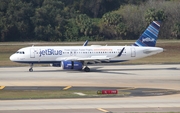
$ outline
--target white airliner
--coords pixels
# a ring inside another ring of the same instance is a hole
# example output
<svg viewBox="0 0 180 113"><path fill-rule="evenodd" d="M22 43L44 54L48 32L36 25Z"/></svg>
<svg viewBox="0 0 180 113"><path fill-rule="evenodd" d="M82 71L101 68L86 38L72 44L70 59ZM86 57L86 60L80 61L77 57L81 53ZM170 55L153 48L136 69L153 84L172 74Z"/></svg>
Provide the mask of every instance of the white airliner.
<svg viewBox="0 0 180 113"><path fill-rule="evenodd" d="M105 46L97 45L85 46L88 44L84 42L83 46L35 46L22 48L17 51L17 52L10 56L10 60L15 62L24 63L29 63L30 67L29 71L32 72L33 70L33 64L42 63L48 63L55 67L62 67L62 69L77 70L83 70L87 72L91 71L90 70L87 65L89 64L96 63L120 62L132 60L141 58L153 55L159 53L163 51L163 48L157 47L155 47L158 36L161 21L153 21L144 32L140 37L133 45L129 46Z"/></svg>

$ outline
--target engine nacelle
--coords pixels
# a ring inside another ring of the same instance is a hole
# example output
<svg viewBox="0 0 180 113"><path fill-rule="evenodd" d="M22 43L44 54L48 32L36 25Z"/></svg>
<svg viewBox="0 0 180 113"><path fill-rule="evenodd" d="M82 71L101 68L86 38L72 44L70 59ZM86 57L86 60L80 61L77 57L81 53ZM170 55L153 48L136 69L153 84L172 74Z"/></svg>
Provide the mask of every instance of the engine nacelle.
<svg viewBox="0 0 180 113"><path fill-rule="evenodd" d="M81 62L75 61L62 61L61 63L62 69L71 69L78 70L82 70L83 66Z"/></svg>
<svg viewBox="0 0 180 113"><path fill-rule="evenodd" d="M54 63L50 64L50 66L55 67L61 67L61 63Z"/></svg>

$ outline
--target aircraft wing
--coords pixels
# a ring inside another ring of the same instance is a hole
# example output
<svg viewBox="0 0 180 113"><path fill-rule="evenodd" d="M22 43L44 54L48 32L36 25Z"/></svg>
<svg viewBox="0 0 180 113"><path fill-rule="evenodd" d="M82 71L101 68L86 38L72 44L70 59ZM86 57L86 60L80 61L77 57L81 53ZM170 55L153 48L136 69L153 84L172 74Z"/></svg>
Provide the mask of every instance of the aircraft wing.
<svg viewBox="0 0 180 113"><path fill-rule="evenodd" d="M57 61L61 61L65 60L65 61L69 60L76 61L86 61L90 62L94 61L98 61L98 62L102 60L103 61L108 61L112 58L110 57L109 57L105 55L103 56L98 56L84 57L74 57L76 56L68 57L63 57L65 58L60 57L55 60ZM118 55L114 57L120 57L122 54L125 48L125 47L118 53Z"/></svg>
<svg viewBox="0 0 180 113"><path fill-rule="evenodd" d="M81 57L83 58L75 57L66 57L62 58L61 56L61 58L57 58L56 61L61 61L65 60L65 61L69 60L76 61L88 61L101 60L109 60L110 58L111 57L103 56L92 56L90 57L85 57L87 58Z"/></svg>
<svg viewBox="0 0 180 113"><path fill-rule="evenodd" d="M102 56L92 56L89 58L78 58L77 60L81 61L85 61L98 60L110 60L111 58L112 57ZM116 57L120 57L122 54L125 48L125 46L118 54Z"/></svg>
<svg viewBox="0 0 180 113"><path fill-rule="evenodd" d="M112 58L105 56L92 56L88 58L79 58L76 60L83 61L88 61L101 60L108 60Z"/></svg>

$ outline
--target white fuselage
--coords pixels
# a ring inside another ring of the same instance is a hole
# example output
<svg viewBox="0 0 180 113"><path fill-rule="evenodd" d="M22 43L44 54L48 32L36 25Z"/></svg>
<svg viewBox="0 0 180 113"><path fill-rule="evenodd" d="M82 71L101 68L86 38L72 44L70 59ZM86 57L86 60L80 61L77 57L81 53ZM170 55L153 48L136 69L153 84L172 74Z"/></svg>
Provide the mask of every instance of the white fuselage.
<svg viewBox="0 0 180 113"><path fill-rule="evenodd" d="M163 51L163 49L158 47L147 47L127 46L100 46L96 45L94 46L37 46L27 47L20 49L14 54L10 56L10 60L13 61L23 63L53 63L70 60L75 61L79 59L79 58L83 61L93 61L99 60L103 61L103 57L105 59L109 58L109 60L104 60L107 62L118 62L132 60L141 58L153 55L159 53ZM119 53L123 48L125 48L121 56L117 56Z"/></svg>

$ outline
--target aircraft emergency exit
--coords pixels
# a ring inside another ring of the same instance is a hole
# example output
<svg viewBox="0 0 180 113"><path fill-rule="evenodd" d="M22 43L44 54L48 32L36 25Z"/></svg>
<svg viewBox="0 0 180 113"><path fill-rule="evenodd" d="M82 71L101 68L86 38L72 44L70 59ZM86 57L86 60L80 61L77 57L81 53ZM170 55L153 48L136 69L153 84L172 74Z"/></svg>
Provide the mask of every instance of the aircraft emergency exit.
<svg viewBox="0 0 180 113"><path fill-rule="evenodd" d="M163 48L157 47L155 47L160 27L160 21L153 21L147 28L140 37L133 45L129 46L105 46L97 45L85 46L88 44L84 42L83 46L35 46L22 48L17 51L17 52L10 56L10 60L15 62L24 63L29 63L30 67L29 71L32 72L33 70L33 64L44 63L48 63L55 67L62 67L62 69L77 70L83 70L89 73L90 69L88 66L89 64L96 63L120 62L132 60L141 58L153 55L159 53L163 51Z"/></svg>

